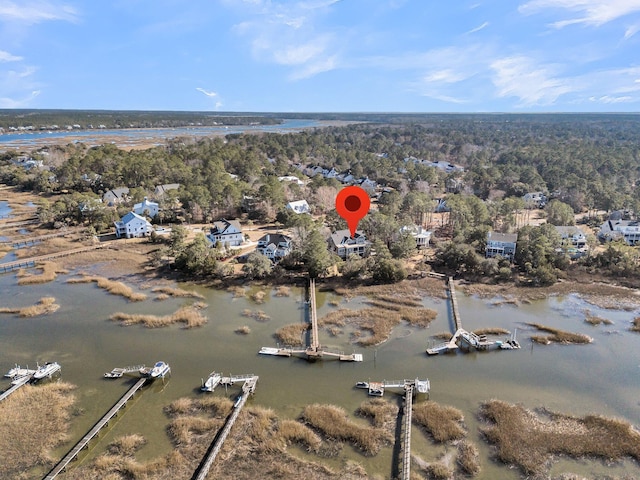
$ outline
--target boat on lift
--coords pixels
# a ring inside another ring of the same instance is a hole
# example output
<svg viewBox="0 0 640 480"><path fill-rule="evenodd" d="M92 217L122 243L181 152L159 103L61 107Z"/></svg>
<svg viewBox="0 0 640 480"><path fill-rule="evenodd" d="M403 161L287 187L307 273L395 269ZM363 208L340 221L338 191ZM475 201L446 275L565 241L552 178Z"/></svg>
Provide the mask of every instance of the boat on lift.
<svg viewBox="0 0 640 480"><path fill-rule="evenodd" d="M39 365L33 376L34 380L39 380L46 377L50 377L61 370L61 366L56 362L47 362L41 366Z"/></svg>
<svg viewBox="0 0 640 480"><path fill-rule="evenodd" d="M164 378L170 371L170 365L163 361L157 361L154 365L148 372L147 376L151 378Z"/></svg>
<svg viewBox="0 0 640 480"><path fill-rule="evenodd" d="M210 373L206 381L202 382L201 390L207 392L213 392L216 386L220 384L222 377L221 373L215 372L215 371Z"/></svg>
<svg viewBox="0 0 640 480"><path fill-rule="evenodd" d="M35 373L35 370L31 370L27 368L23 368L16 364L15 365L15 366L9 370L5 375L4 373L4 377L13 379L14 378L21 377Z"/></svg>

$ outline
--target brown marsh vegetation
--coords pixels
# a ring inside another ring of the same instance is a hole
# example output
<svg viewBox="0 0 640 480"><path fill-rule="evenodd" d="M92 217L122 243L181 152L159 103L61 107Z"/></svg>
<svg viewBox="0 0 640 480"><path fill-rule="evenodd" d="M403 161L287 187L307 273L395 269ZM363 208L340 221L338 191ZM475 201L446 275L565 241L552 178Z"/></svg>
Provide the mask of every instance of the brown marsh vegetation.
<svg viewBox="0 0 640 480"><path fill-rule="evenodd" d="M375 398L362 403L356 412L357 415L365 418L369 418L373 426L377 428L382 428L392 430L394 430L399 408L393 403L384 400L380 398Z"/></svg>
<svg viewBox="0 0 640 480"><path fill-rule="evenodd" d="M593 315L592 315L588 312L586 312L585 317L585 322L595 326L602 324L605 325L611 325L614 323L612 320L605 318Z"/></svg>
<svg viewBox="0 0 640 480"><path fill-rule="evenodd" d="M132 301L141 301L147 298L145 294L133 291L133 289L121 282L116 281L103 277L97 276L83 275L82 277L69 279L67 282L72 284L81 283L88 283L95 282L99 288L101 288L114 295L120 295Z"/></svg>
<svg viewBox="0 0 640 480"><path fill-rule="evenodd" d="M194 304L190 306L182 307L172 314L163 316L159 316L146 314L128 314L120 312L113 314L110 318L112 321L121 322L121 324L127 326L137 324L141 324L149 328L154 328L165 327L177 323L183 323L186 329L203 326L208 320Z"/></svg>
<svg viewBox="0 0 640 480"><path fill-rule="evenodd" d="M41 263L36 266L37 269L41 270L41 274L33 274L27 273L24 269L20 269L17 274L18 280L18 285L28 285L48 283L56 279L58 274L64 274L69 272L62 268L55 262L46 261Z"/></svg>
<svg viewBox="0 0 640 480"><path fill-rule="evenodd" d="M276 288L275 295L277 297L289 297L291 294L291 288L288 286L279 286Z"/></svg>
<svg viewBox="0 0 640 480"><path fill-rule="evenodd" d="M200 299L204 299L204 296L196 292L182 289L180 288L176 288L165 286L160 287L156 287L152 289L152 292L158 294L157 300L165 299L171 297L195 298Z"/></svg>
<svg viewBox="0 0 640 480"><path fill-rule="evenodd" d="M484 328L478 329L473 331L473 333L480 336L481 335L507 335L511 333L509 330L503 328L497 327L487 327L489 328Z"/></svg>
<svg viewBox="0 0 640 480"><path fill-rule="evenodd" d="M632 320L632 325L630 329L632 331L636 332L640 332L640 317L635 317L633 321Z"/></svg>
<svg viewBox="0 0 640 480"><path fill-rule="evenodd" d="M531 340L537 343L548 345L552 343L569 344L586 344L590 343L594 340L587 335L565 331L551 327L535 323L528 323L526 324L533 327L540 331L549 333L551 335L536 335L531 337Z"/></svg>
<svg viewBox="0 0 640 480"><path fill-rule="evenodd" d="M250 309L244 309L242 313L242 316L252 318L260 322L266 322L270 320L271 318L265 311L259 310L254 311Z"/></svg>
<svg viewBox="0 0 640 480"><path fill-rule="evenodd" d="M301 346L305 343L302 337L303 333L310 329L310 324L306 323L297 323L295 324L291 324L284 326L277 330L274 336L279 343L283 345L294 346Z"/></svg>
<svg viewBox="0 0 640 480"><path fill-rule="evenodd" d="M537 414L519 405L510 404L497 400L492 400L481 405L480 418L488 423L481 430L487 441L496 447L496 457L504 463L517 466L526 475L544 475L555 455L564 455L574 458L598 458L613 462L629 456L640 462L640 434L629 423L616 419L595 415L579 417L550 412L541 412Z"/></svg>
<svg viewBox="0 0 640 480"><path fill-rule="evenodd" d="M266 292L261 290L260 290L251 295L250 297L253 302L257 304L262 304L265 302Z"/></svg>
<svg viewBox="0 0 640 480"><path fill-rule="evenodd" d="M461 440L457 446L457 463L464 474L472 476L478 474L480 470L479 455L477 447L472 443L466 440Z"/></svg>
<svg viewBox="0 0 640 480"><path fill-rule="evenodd" d="M26 385L12 395L0 404L0 461L3 478L22 479L35 478L32 469L36 468L45 470L52 467L54 462L50 452L67 439L68 426L75 398L71 392L75 387L65 382L55 382L36 386Z"/></svg>
<svg viewBox="0 0 640 480"><path fill-rule="evenodd" d="M236 328L234 331L235 333L243 335L247 335L251 333L251 330L249 326L245 325L244 326Z"/></svg>
<svg viewBox="0 0 640 480"><path fill-rule="evenodd" d="M413 422L423 428L426 432L430 434L435 441L440 443L449 442L462 439L466 436L466 432L463 421L464 417L461 411L453 407L440 405L431 401L421 402L413 406Z"/></svg>
<svg viewBox="0 0 640 480"><path fill-rule="evenodd" d="M39 300L37 304L31 306L19 308L12 308L4 307L0 308L0 313L5 313L18 314L19 317L31 317L48 314L57 311L60 307L60 305L56 304L54 297L44 297Z"/></svg>

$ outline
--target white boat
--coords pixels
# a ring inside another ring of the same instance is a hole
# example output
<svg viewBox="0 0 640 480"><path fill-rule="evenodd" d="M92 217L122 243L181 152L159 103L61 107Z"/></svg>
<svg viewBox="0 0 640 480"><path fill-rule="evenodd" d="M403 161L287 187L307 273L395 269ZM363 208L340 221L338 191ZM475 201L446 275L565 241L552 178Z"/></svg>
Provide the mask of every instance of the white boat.
<svg viewBox="0 0 640 480"><path fill-rule="evenodd" d="M259 354L270 355L278 355L278 353L280 350L279 348L267 347L262 347L259 352Z"/></svg>
<svg viewBox="0 0 640 480"><path fill-rule="evenodd" d="M222 378L221 374L214 371L209 376L206 381L202 385L201 390L207 392L214 392L215 387L219 385Z"/></svg>
<svg viewBox="0 0 640 480"><path fill-rule="evenodd" d="M27 368L23 368L16 364L15 365L15 366L8 371L4 376L4 377L11 378L20 377L28 375L35 373L35 370L30 370Z"/></svg>
<svg viewBox="0 0 640 480"><path fill-rule="evenodd" d="M34 379L38 380L47 377L51 377L55 373L61 370L61 366L56 362L47 362L43 365L38 367L38 368L33 375Z"/></svg>
<svg viewBox="0 0 640 480"><path fill-rule="evenodd" d="M147 375L152 378L160 378L160 377L164 378L166 374L170 372L170 366L166 363L162 361L158 361L160 362L156 362Z"/></svg>
<svg viewBox="0 0 640 480"><path fill-rule="evenodd" d="M369 382L361 381L360 381L355 384L356 388L367 389L369 388Z"/></svg>

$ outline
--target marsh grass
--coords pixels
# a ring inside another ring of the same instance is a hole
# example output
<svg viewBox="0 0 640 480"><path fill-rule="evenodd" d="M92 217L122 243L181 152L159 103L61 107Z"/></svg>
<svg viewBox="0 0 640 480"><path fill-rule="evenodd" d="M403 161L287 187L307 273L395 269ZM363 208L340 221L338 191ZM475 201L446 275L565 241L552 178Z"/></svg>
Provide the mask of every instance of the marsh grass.
<svg viewBox="0 0 640 480"><path fill-rule="evenodd" d="M243 335L247 335L251 333L251 330L249 326L245 325L244 326L237 328L234 331L235 333Z"/></svg>
<svg viewBox="0 0 640 480"><path fill-rule="evenodd" d="M53 465L52 450L67 440L67 435L72 408L75 400L72 390L76 387L64 382L55 382L36 386L26 385L2 402L0 408L0 459L3 478L34 478L28 473L32 467L41 466L49 468Z"/></svg>
<svg viewBox="0 0 640 480"><path fill-rule="evenodd" d="M291 324L284 326L277 330L274 336L280 344L292 346L300 346L304 345L304 341L302 337L303 333L310 329L310 324L297 323L295 324Z"/></svg>
<svg viewBox="0 0 640 480"><path fill-rule="evenodd" d="M597 316L587 315L585 318L585 322L590 324L594 326L597 326L601 324L606 325L612 325L614 322L608 319L601 317Z"/></svg>
<svg viewBox="0 0 640 480"><path fill-rule="evenodd" d="M157 299L160 300L160 297L164 295L164 299L171 297L191 298L204 299L204 296L197 292L186 290L179 288L174 288L166 286L162 287L154 287L151 292L159 294Z"/></svg>
<svg viewBox="0 0 640 480"><path fill-rule="evenodd" d="M472 476L477 475L480 471L479 453L477 447L469 441L465 440L461 440L457 446L457 455L456 460L458 465L464 474Z"/></svg>
<svg viewBox="0 0 640 480"><path fill-rule="evenodd" d="M31 306L19 308L12 308L4 307L0 308L0 313L7 313L16 314L20 317L26 318L27 317L33 317L52 313L56 311L60 308L60 305L56 304L54 297L44 297L39 300L37 304Z"/></svg>
<svg viewBox="0 0 640 480"><path fill-rule="evenodd" d="M133 291L133 289L121 282L115 281L104 277L85 275L84 276L67 280L67 283L73 284L82 283L96 283L98 287L103 289L110 293L110 294L122 296L132 301L144 301L147 297L145 294Z"/></svg>
<svg viewBox="0 0 640 480"><path fill-rule="evenodd" d="M295 443L303 445L308 452L316 452L319 450L323 440L311 429L302 423L292 420L283 420L279 422L278 429L278 435L286 444Z"/></svg>
<svg viewBox="0 0 640 480"><path fill-rule="evenodd" d="M632 320L632 325L630 329L632 331L636 332L640 332L640 317L635 317L633 321Z"/></svg>
<svg viewBox="0 0 640 480"><path fill-rule="evenodd" d="M262 304L265 302L266 292L264 291L258 291L253 294L250 297L253 302L257 304Z"/></svg>
<svg viewBox="0 0 640 480"><path fill-rule="evenodd" d="M370 427L364 427L359 425L348 418L345 410L339 407L332 405L327 405L313 404L305 407L302 414L302 419L308 424L330 438L349 442L357 448L364 454L370 456L377 454L381 447L391 441L391 435L387 432L381 429Z"/></svg>
<svg viewBox="0 0 640 480"><path fill-rule="evenodd" d="M48 261L39 264L35 267L42 272L39 274L31 274L22 269L19 270L17 274L18 280L18 285L30 285L47 283L56 279L58 274L65 274L69 272L62 268L57 263Z"/></svg>
<svg viewBox="0 0 640 480"><path fill-rule="evenodd" d="M432 436L435 441L441 443L463 439L466 435L463 422L463 415L461 411L453 407L440 405L431 401L426 401L413 406L413 422L426 430Z"/></svg>
<svg viewBox="0 0 640 480"><path fill-rule="evenodd" d="M228 288L228 291L232 294L234 298L241 298L246 296L246 291L244 287L240 286L232 286Z"/></svg>
<svg viewBox="0 0 640 480"><path fill-rule="evenodd" d="M380 398L376 398L363 402L355 413L358 415L370 419L374 427L390 429L394 428L399 409L396 405Z"/></svg>
<svg viewBox="0 0 640 480"><path fill-rule="evenodd" d="M276 288L275 295L277 297L289 297L291 294L291 288L288 286L279 286Z"/></svg>
<svg viewBox="0 0 640 480"><path fill-rule="evenodd" d="M117 439L108 446L107 450L111 455L133 456L135 452L147 443L146 439L142 435L136 434L129 434L131 435L126 435Z"/></svg>
<svg viewBox="0 0 640 480"><path fill-rule="evenodd" d="M181 308L172 314L164 316L160 316L145 314L130 314L119 312L111 315L110 319L126 326L137 324L141 324L149 328L154 328L165 327L177 323L181 323L187 329L201 326L208 322L207 317L202 314L199 310L193 306L187 306Z"/></svg>
<svg viewBox="0 0 640 480"><path fill-rule="evenodd" d="M453 336L450 332L442 331L444 332L440 332L433 335L431 335L431 337L438 340L449 341Z"/></svg>
<svg viewBox="0 0 640 480"><path fill-rule="evenodd" d="M569 332L535 323L528 323L526 324L533 327L540 331L549 333L550 335L531 336L531 340L537 343L546 344L554 343L569 344L586 344L590 343L594 340L587 335Z"/></svg>
<svg viewBox="0 0 640 480"><path fill-rule="evenodd" d="M484 328L478 329L473 331L473 333L479 336L482 335L507 335L511 333L509 330L503 328L497 327L487 327L489 328Z"/></svg>
<svg viewBox="0 0 640 480"><path fill-rule="evenodd" d="M430 464L424 469L428 479L431 480L447 480L451 478L453 474L452 470L446 465L439 462L435 462Z"/></svg>
<svg viewBox="0 0 640 480"><path fill-rule="evenodd" d="M265 311L259 310L254 311L250 309L244 309L241 315L245 317L253 318L255 320L259 322L266 322L270 320L271 318Z"/></svg>
<svg viewBox="0 0 640 480"><path fill-rule="evenodd" d="M506 464L517 465L525 475L541 475L547 472L550 461L557 455L564 455L574 458L599 458L608 461L618 461L628 456L640 462L640 433L628 423L620 420L596 415L577 417L550 412L537 414L519 405L510 404L497 400L492 400L481 405L480 418L488 424L480 430L487 441L496 447L496 457Z"/></svg>

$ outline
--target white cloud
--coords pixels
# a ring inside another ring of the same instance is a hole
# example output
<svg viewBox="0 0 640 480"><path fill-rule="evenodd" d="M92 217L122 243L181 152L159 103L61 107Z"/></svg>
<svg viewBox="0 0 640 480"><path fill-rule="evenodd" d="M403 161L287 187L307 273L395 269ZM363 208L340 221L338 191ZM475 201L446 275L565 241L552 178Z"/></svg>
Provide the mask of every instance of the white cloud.
<svg viewBox="0 0 640 480"><path fill-rule="evenodd" d="M451 69L444 69L440 70L434 71L423 77L423 81L430 83L456 83L464 80L469 77L469 74L458 71Z"/></svg>
<svg viewBox="0 0 640 480"><path fill-rule="evenodd" d="M64 4L60 4L47 0L22 0L18 3L8 0L3 0L0 4L0 20L21 23L31 25L46 21L59 20L74 22L78 20L78 13L72 6Z"/></svg>
<svg viewBox="0 0 640 480"><path fill-rule="evenodd" d="M273 57L276 62L283 65L297 65L304 64L311 61L323 53L325 49L321 42L310 42L303 45L286 45L281 49L273 52Z"/></svg>
<svg viewBox="0 0 640 480"><path fill-rule="evenodd" d="M554 72L555 68L551 66L538 65L531 59L522 55L515 56L506 57L493 61L490 66L494 73L492 79L494 85L497 89L497 96L502 97L518 97L520 106L553 105L561 96L578 90L570 79L557 77Z"/></svg>
<svg viewBox="0 0 640 480"><path fill-rule="evenodd" d="M630 38L640 31L640 24L636 24L627 28L625 32L624 36L625 40Z"/></svg>
<svg viewBox="0 0 640 480"><path fill-rule="evenodd" d="M536 13L550 9L562 9L577 13L579 16L565 20L563 20L552 23L555 28L562 28L569 25L576 24L583 24L597 27L617 19L636 12L640 12L640 0L532 0L519 6L519 12L526 15Z"/></svg>
<svg viewBox="0 0 640 480"><path fill-rule="evenodd" d="M208 91L202 88L198 87L197 86L196 90L202 93L208 97L212 98L217 96L218 95L217 93L212 91Z"/></svg>
<svg viewBox="0 0 640 480"><path fill-rule="evenodd" d="M468 31L467 34L471 34L479 31L487 27L490 23L487 21L486 21L479 26Z"/></svg>
<svg viewBox="0 0 640 480"><path fill-rule="evenodd" d="M11 62L20 61L24 58L17 56L13 55L8 52L1 50L0 51L0 62Z"/></svg>
<svg viewBox="0 0 640 480"><path fill-rule="evenodd" d="M31 92L31 94L25 97L20 98L0 97L0 108L24 108L29 106L33 99L34 99L42 93L38 90L36 90Z"/></svg>
<svg viewBox="0 0 640 480"><path fill-rule="evenodd" d="M625 103L636 101L639 99L629 96L621 96L615 97L617 96L602 95L604 96L598 97L593 96L589 98L590 101L595 102L608 104Z"/></svg>

